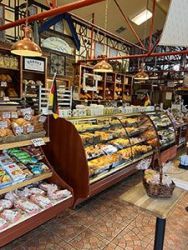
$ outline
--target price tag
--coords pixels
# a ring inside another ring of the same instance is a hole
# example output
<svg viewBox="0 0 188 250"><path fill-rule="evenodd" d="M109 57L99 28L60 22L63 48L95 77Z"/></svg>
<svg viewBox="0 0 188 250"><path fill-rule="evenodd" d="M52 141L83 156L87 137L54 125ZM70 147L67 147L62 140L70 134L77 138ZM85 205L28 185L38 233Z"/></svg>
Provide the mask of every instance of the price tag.
<svg viewBox="0 0 188 250"><path fill-rule="evenodd" d="M10 101L9 97L3 97L3 100L6 101Z"/></svg>
<svg viewBox="0 0 188 250"><path fill-rule="evenodd" d="M37 139L33 139L31 140L34 146L36 147L40 146L45 145L45 143L43 139L41 138L35 138Z"/></svg>
<svg viewBox="0 0 188 250"><path fill-rule="evenodd" d="M39 122L44 123L46 120L46 116L40 116L39 118Z"/></svg>
<svg viewBox="0 0 188 250"><path fill-rule="evenodd" d="M31 85L31 89L35 89L37 87L35 85Z"/></svg>
<svg viewBox="0 0 188 250"><path fill-rule="evenodd" d="M3 81L1 81L1 87L7 87L7 82Z"/></svg>
<svg viewBox="0 0 188 250"><path fill-rule="evenodd" d="M32 113L32 109L30 108L24 108L26 109L22 109L20 110L23 115L23 116L27 114L31 114Z"/></svg>
<svg viewBox="0 0 188 250"><path fill-rule="evenodd" d="M9 112L3 112L2 117L5 119L9 119L11 117L11 113Z"/></svg>
<svg viewBox="0 0 188 250"><path fill-rule="evenodd" d="M28 113L27 113L25 114L24 115L24 119L30 121L32 117L32 115Z"/></svg>
<svg viewBox="0 0 188 250"><path fill-rule="evenodd" d="M18 116L17 112L11 112L11 118L18 118Z"/></svg>
<svg viewBox="0 0 188 250"><path fill-rule="evenodd" d="M0 128L7 128L8 126L8 125L7 121L0 121Z"/></svg>

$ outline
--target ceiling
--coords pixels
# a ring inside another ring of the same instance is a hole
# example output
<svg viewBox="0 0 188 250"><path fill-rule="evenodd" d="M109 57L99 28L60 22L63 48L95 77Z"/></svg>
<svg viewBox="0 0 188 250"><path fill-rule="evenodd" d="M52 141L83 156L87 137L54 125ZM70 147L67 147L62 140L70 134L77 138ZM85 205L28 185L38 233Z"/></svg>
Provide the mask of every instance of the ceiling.
<svg viewBox="0 0 188 250"><path fill-rule="evenodd" d="M132 42L137 42L136 38L130 30L125 21L122 15L113 0L108 0L107 30L115 34L120 36L125 39ZM95 24L96 24L104 28L105 24L105 14L106 1L105 1L95 4L73 11L73 13L91 22L92 12L95 16ZM140 12L147 7L150 10L152 10L152 0L117 0L125 15L130 19L136 16ZM163 28L168 10L169 6L170 0L157 0L156 7L154 26L154 32ZM149 31L150 27L151 19L138 26L131 22L132 25L137 33L142 40L149 35ZM77 2L72 0L57 0L58 6L73 2ZM116 30L121 27L126 28L122 33L118 34ZM38 2L42 2L46 3L46 1L44 0Z"/></svg>

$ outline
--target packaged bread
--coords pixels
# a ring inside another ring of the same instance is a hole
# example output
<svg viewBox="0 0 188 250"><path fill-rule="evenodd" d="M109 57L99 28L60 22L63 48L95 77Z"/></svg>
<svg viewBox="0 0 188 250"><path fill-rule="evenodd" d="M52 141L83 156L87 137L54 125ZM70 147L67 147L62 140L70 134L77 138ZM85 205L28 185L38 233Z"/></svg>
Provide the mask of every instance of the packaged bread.
<svg viewBox="0 0 188 250"><path fill-rule="evenodd" d="M0 230L2 230L6 228L7 226L8 228L8 222L4 219L0 217Z"/></svg>
<svg viewBox="0 0 188 250"><path fill-rule="evenodd" d="M16 199L14 203L15 207L19 208L24 211L31 215L33 215L39 212L40 212L40 207L36 204L27 199Z"/></svg>
<svg viewBox="0 0 188 250"><path fill-rule="evenodd" d="M37 195L32 195L30 198L30 200L39 206L44 209L45 207L45 209L51 207L52 205L52 204L49 198L42 195L36 194Z"/></svg>
<svg viewBox="0 0 188 250"><path fill-rule="evenodd" d="M0 212L4 210L5 209L9 209L13 206L13 202L7 199L0 199Z"/></svg>
<svg viewBox="0 0 188 250"><path fill-rule="evenodd" d="M11 209L6 209L1 213L1 217L7 221L11 223L15 223L16 222L21 218L21 214L19 210Z"/></svg>

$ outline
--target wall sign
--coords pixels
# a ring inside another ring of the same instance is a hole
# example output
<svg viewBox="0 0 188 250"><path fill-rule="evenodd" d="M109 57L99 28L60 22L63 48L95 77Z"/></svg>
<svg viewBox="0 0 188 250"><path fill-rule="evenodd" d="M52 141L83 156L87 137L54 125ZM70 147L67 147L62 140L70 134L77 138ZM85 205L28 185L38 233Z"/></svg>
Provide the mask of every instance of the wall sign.
<svg viewBox="0 0 188 250"><path fill-rule="evenodd" d="M24 68L25 70L29 70L43 72L45 71L45 65L43 60L34 59L30 58L24 58Z"/></svg>
<svg viewBox="0 0 188 250"><path fill-rule="evenodd" d="M56 51L63 53L69 54L73 55L73 50L69 45L67 42L62 39L58 37L50 37L46 38L46 39L42 41L42 47L50 49Z"/></svg>

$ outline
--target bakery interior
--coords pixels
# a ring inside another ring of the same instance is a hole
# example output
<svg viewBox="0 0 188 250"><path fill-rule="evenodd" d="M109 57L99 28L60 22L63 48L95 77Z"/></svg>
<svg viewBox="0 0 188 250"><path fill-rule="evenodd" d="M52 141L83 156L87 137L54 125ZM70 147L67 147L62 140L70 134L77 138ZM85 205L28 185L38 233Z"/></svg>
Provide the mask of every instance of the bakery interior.
<svg viewBox="0 0 188 250"><path fill-rule="evenodd" d="M188 0L182 0L40 0L0 0L0 249L5 250L37 249L70 250L151 250L188 250L188 245L188 67L188 15Z"/></svg>

